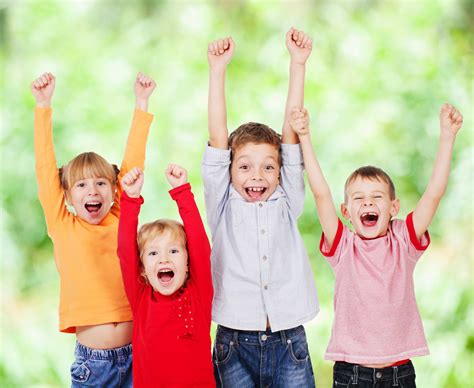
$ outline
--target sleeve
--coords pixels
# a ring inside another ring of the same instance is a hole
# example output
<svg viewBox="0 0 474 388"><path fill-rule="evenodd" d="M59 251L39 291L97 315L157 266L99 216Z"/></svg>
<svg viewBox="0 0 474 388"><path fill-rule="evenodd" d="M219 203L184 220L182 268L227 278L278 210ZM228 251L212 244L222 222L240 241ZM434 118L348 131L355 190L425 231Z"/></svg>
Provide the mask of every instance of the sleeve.
<svg viewBox="0 0 474 388"><path fill-rule="evenodd" d="M303 212L305 193L304 178L303 173L304 169L303 158L300 144L282 144L281 146L282 160L280 184L288 199L290 210L295 218L298 218Z"/></svg>
<svg viewBox="0 0 474 388"><path fill-rule="evenodd" d="M224 150L207 146L204 155L201 166L202 175L204 184L206 210L208 223L213 236L224 209L225 202L228 198L230 185L230 149Z"/></svg>
<svg viewBox="0 0 474 388"><path fill-rule="evenodd" d="M140 167L143 171L145 161L146 147L150 126L153 119L153 115L149 113L136 109L133 118L126 145L125 152L118 178L117 191L116 198L121 198L122 189L120 183L121 178L130 170L134 167ZM114 201L114 206L112 211L118 211L119 206L118 201Z"/></svg>
<svg viewBox="0 0 474 388"><path fill-rule="evenodd" d="M414 228L413 219L413 212L410 212L407 216L404 224L407 226L404 229L405 239L408 247L408 251L409 257L416 261L419 259L430 244L430 236L428 230L427 230L419 241L417 238L416 233Z"/></svg>
<svg viewBox="0 0 474 388"><path fill-rule="evenodd" d="M63 218L67 217L68 212L65 206L65 200L56 161L53 142L52 121L52 112L51 108L36 108L34 122L34 144L36 164L36 175L39 199L44 212L49 236L52 236L55 228Z"/></svg>
<svg viewBox="0 0 474 388"><path fill-rule="evenodd" d="M136 299L138 294L140 271L140 261L139 252L137 244L137 238L138 218L141 206L144 202L143 198L131 198L123 191L120 201L121 209L118 232L118 246L117 251L120 262L121 271L125 290L132 309L135 309Z"/></svg>
<svg viewBox="0 0 474 388"><path fill-rule="evenodd" d="M333 268L336 267L340 260L342 249L342 242L344 233L346 229L340 219L338 219L338 226L336 234L333 243L331 247L328 246L324 233L322 233L320 241L320 245L319 247L321 252L325 257L329 263Z"/></svg>
<svg viewBox="0 0 474 388"><path fill-rule="evenodd" d="M204 306L210 316L213 294L210 260L211 249L199 211L194 199L190 184L186 183L169 191L172 199L176 201L181 218L183 222L187 240L188 256L190 276L197 286L197 288Z"/></svg>

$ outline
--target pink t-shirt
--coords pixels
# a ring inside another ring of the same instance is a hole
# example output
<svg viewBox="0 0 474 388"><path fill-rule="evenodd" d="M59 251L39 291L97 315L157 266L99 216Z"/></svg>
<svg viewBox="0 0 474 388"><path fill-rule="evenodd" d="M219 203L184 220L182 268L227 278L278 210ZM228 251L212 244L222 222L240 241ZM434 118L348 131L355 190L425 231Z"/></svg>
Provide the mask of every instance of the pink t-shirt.
<svg viewBox="0 0 474 388"><path fill-rule="evenodd" d="M395 362L407 358L429 354L422 324L415 299L413 279L413 272L417 261L430 243L429 232L425 233L420 242L416 239L411 212L404 221L396 219L390 222L386 235L373 239L363 239L340 222L333 245L330 250L323 234L321 238L320 249L334 270L336 279L334 301L334 319L331 337L325 356L326 360L343 361L361 364L374 364Z"/></svg>

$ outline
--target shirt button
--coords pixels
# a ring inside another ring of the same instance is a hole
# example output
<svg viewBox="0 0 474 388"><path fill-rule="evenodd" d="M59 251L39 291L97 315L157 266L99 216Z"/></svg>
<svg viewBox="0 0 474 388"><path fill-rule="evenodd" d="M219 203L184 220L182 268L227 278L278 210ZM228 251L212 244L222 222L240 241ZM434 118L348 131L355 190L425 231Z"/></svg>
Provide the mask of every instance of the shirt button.
<svg viewBox="0 0 474 388"><path fill-rule="evenodd" d="M268 340L267 339L267 335L265 334L264 334L261 336L261 340L264 341Z"/></svg>
<svg viewBox="0 0 474 388"><path fill-rule="evenodd" d="M264 234L265 232L265 230L263 229L261 229L261 234Z"/></svg>
<svg viewBox="0 0 474 388"><path fill-rule="evenodd" d="M376 378L380 379L382 376L382 372L376 372Z"/></svg>
<svg viewBox="0 0 474 388"><path fill-rule="evenodd" d="M267 260L267 256L265 254L262 258L264 261Z"/></svg>
<svg viewBox="0 0 474 388"><path fill-rule="evenodd" d="M257 205L261 208L264 206L262 205L264 204L260 203Z"/></svg>
<svg viewBox="0 0 474 388"><path fill-rule="evenodd" d="M268 285L265 285L264 288L266 290L268 290Z"/></svg>

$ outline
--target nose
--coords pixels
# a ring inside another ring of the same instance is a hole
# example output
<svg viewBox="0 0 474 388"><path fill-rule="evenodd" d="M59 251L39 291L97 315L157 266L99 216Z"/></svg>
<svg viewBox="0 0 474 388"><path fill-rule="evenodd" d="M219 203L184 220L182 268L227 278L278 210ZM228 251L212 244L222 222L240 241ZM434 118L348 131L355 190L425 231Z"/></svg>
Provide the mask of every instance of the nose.
<svg viewBox="0 0 474 388"><path fill-rule="evenodd" d="M363 206L369 206L373 205L373 202L371 198L366 198L365 200L364 198Z"/></svg>
<svg viewBox="0 0 474 388"><path fill-rule="evenodd" d="M165 256L163 256L159 258L159 262L160 264L164 263L168 263L169 261L167 257Z"/></svg>
<svg viewBox="0 0 474 388"><path fill-rule="evenodd" d="M258 170L254 171L254 173L252 179L255 180L261 180L262 178L261 174L259 170Z"/></svg>

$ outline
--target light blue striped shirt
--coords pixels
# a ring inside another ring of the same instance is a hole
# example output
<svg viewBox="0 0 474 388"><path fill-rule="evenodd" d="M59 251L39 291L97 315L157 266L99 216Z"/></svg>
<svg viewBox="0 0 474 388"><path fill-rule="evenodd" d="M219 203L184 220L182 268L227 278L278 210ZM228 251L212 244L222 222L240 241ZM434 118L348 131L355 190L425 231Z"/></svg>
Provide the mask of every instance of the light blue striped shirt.
<svg viewBox="0 0 474 388"><path fill-rule="evenodd" d="M304 198L303 160L300 145L282 144L282 164L280 174L280 184L266 202L248 202L235 190L230 182L230 150L223 150L207 146L202 163L202 172L205 190L205 198L208 223L211 230L213 245L211 257L214 292L212 318L216 323L231 328L243 330L265 330L268 318L273 332L296 327L314 318L320 309L312 272L307 253L297 226L297 219L303 211Z"/></svg>

